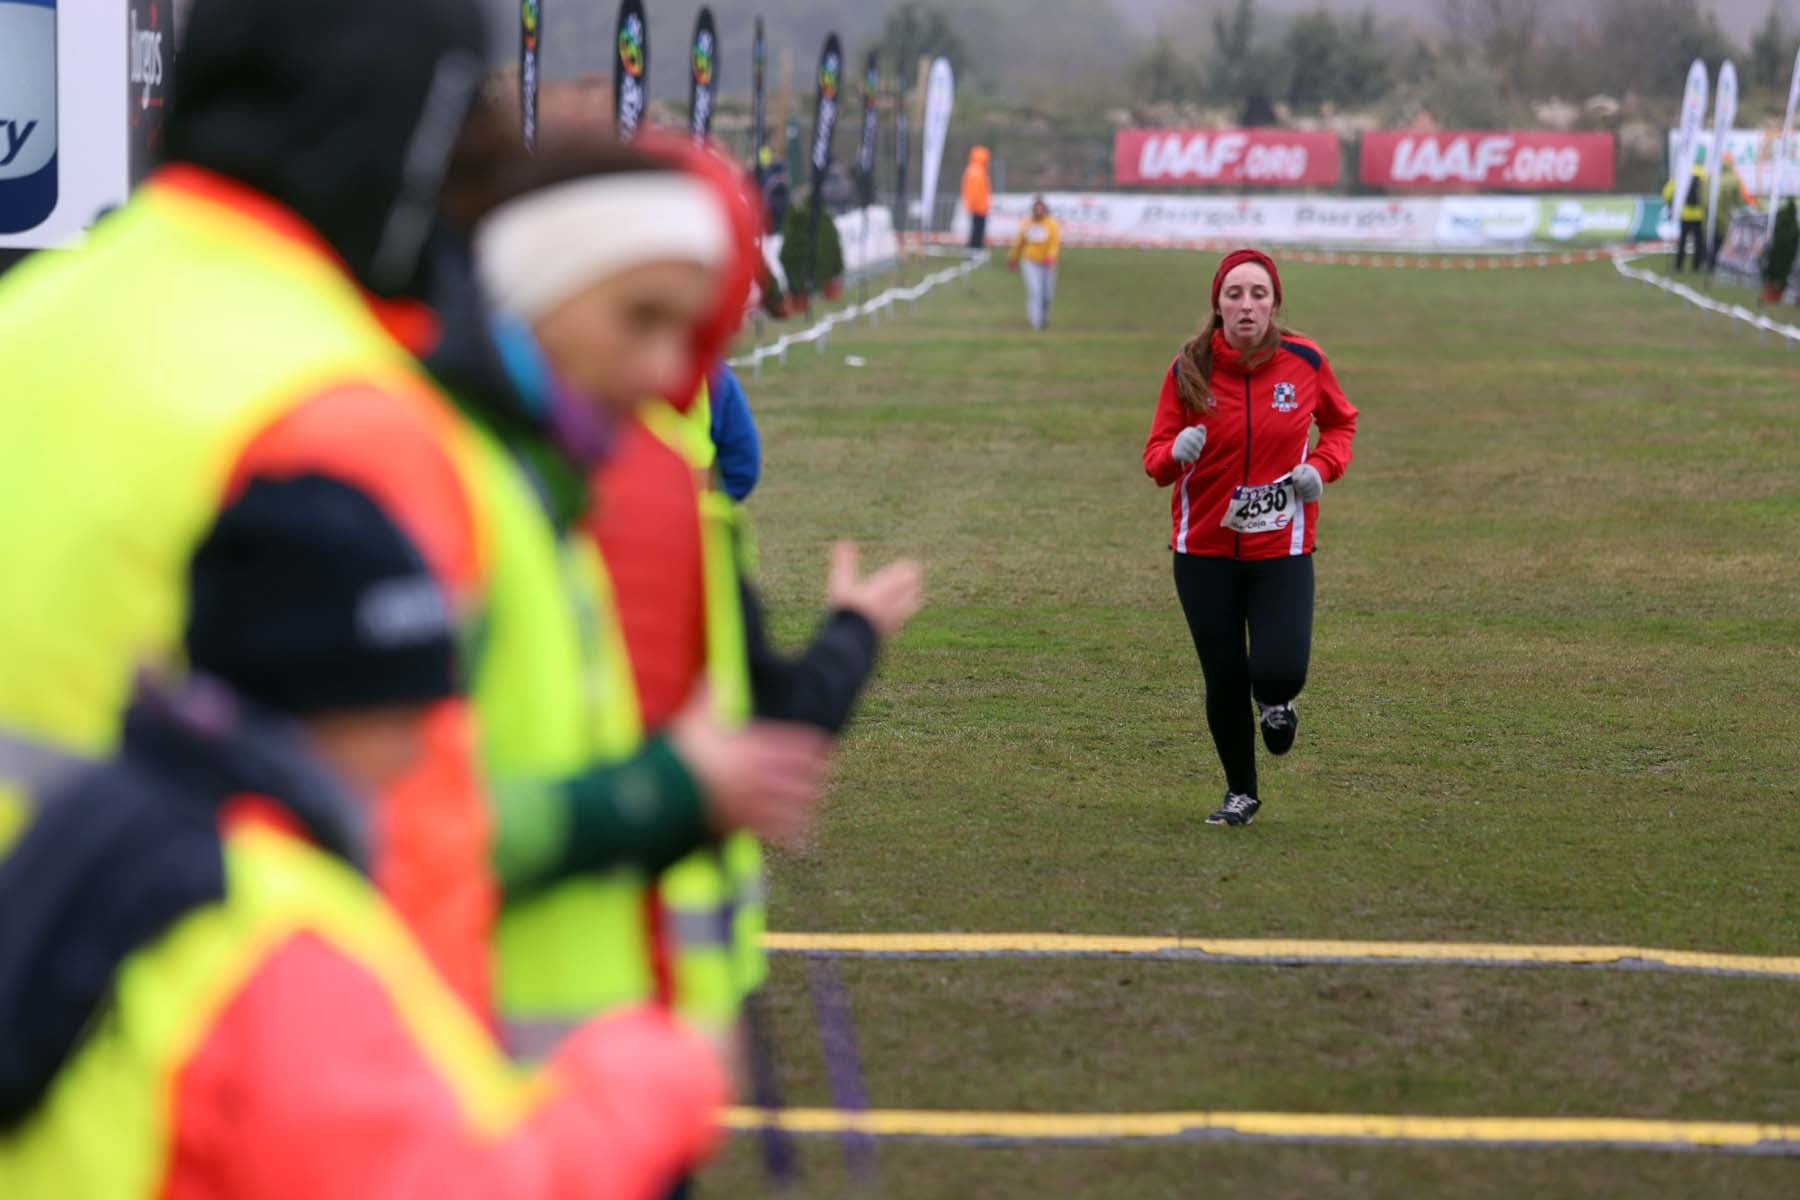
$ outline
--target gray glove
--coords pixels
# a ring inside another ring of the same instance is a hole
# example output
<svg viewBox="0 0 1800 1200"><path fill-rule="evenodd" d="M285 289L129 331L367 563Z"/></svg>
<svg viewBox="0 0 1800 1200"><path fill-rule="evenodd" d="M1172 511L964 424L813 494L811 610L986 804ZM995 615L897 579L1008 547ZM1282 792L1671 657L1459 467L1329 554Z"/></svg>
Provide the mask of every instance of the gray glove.
<svg viewBox="0 0 1800 1200"><path fill-rule="evenodd" d="M1291 472L1290 477L1297 498L1303 502L1315 502L1322 496L1324 482L1318 470L1309 464L1301 464Z"/></svg>
<svg viewBox="0 0 1800 1200"><path fill-rule="evenodd" d="M1207 432L1205 426L1197 425L1183 429L1177 436L1173 443L1171 453L1174 460L1186 464L1191 464L1200 457L1206 440Z"/></svg>

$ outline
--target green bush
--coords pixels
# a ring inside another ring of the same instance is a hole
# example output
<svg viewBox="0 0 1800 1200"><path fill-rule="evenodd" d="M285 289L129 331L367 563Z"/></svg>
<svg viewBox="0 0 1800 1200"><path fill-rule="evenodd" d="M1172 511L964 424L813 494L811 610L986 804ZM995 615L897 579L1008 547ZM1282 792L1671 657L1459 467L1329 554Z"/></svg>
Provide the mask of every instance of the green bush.
<svg viewBox="0 0 1800 1200"><path fill-rule="evenodd" d="M835 223L827 212L821 215L818 225L818 240L815 253L809 256L806 249L811 230L811 214L807 202L798 202L790 207L782 229L783 241L780 257L790 294L816 294L826 282L843 276L845 268L841 243Z"/></svg>
<svg viewBox="0 0 1800 1200"><path fill-rule="evenodd" d="M1761 265L1763 282L1770 285L1785 283L1791 274L1800 245L1800 218L1797 218L1795 200L1788 199L1777 214L1772 234L1765 248Z"/></svg>

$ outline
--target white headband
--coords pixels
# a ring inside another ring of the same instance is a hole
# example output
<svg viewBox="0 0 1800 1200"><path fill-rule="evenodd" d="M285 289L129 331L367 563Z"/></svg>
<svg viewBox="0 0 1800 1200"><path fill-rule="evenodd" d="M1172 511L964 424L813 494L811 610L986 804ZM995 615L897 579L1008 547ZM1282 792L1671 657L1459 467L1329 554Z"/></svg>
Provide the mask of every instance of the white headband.
<svg viewBox="0 0 1800 1200"><path fill-rule="evenodd" d="M495 306L502 312L533 321L597 281L638 266L669 260L694 261L711 268L725 263L730 249L729 217L721 201L702 179L659 171L580 179L534 192L497 208L481 225L476 235L476 256L481 277Z"/></svg>

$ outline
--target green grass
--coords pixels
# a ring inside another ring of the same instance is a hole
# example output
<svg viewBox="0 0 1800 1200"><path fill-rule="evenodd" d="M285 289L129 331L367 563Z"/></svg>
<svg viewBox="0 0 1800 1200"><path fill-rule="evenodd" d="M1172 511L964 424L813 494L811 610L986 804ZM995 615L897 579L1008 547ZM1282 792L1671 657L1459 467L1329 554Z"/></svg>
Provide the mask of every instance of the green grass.
<svg viewBox="0 0 1800 1200"><path fill-rule="evenodd" d="M761 582L786 639L802 638L816 611L828 541L853 535L873 560L915 554L928 564L931 606L889 652L842 760L816 847L773 863L772 926L782 930L1079 932L1616 943L1774 954L1800 954L1800 717L1790 699L1800 660L1800 354L1595 265L1530 270L1427 272L1296 265L1284 271L1290 323L1321 340L1362 416L1354 466L1327 494L1319 534L1316 641L1299 747L1263 770L1264 811L1250 831L1203 827L1224 786L1201 713L1201 682L1169 579L1167 496L1143 478L1138 456L1163 370L1205 303L1209 255L1076 252L1066 258L1053 332L1028 332L1016 281L998 268L933 293L908 317L837 332L823 356L805 347L749 385L766 443L765 482L750 506L761 536ZM1256 968L1084 961L846 964L876 1106L1114 1112L1170 1108L1800 1120L1800 986L1759 981L1456 968ZM891 1144L881 1154L882 1196L1191 1194L1198 1185L1270 1195L1793 1195L1795 1165L1613 1152L1207 1146L1026 1150ZM800 964L780 961L769 993L793 1100L827 1102ZM707 1180L721 1194L758 1190L752 1145L741 1139ZM835 1147L810 1145L811 1195L843 1194Z"/></svg>

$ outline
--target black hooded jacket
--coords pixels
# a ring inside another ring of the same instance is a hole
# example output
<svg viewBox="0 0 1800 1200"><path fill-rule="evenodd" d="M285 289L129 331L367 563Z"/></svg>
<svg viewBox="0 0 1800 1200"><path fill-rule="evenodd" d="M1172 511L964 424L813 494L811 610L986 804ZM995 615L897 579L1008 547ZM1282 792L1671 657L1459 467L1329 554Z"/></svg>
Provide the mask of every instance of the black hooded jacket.
<svg viewBox="0 0 1800 1200"><path fill-rule="evenodd" d="M41 813L0 865L0 1057L0 1133L19 1125L38 1104L104 1008L122 962L172 928L186 914L225 896L225 879L219 817L224 801L247 792L274 802L294 816L321 848L361 867L367 860L361 811L306 751L292 724L255 711L219 686L199 679L176 695L143 689L126 718L122 751L115 760L82 773L43 800Z"/></svg>
<svg viewBox="0 0 1800 1200"><path fill-rule="evenodd" d="M333 246L359 281L379 296L409 294L438 204L443 176L479 85L485 61L485 29L475 0L197 0L185 24L165 132L166 159L203 167L259 190L295 211Z"/></svg>

